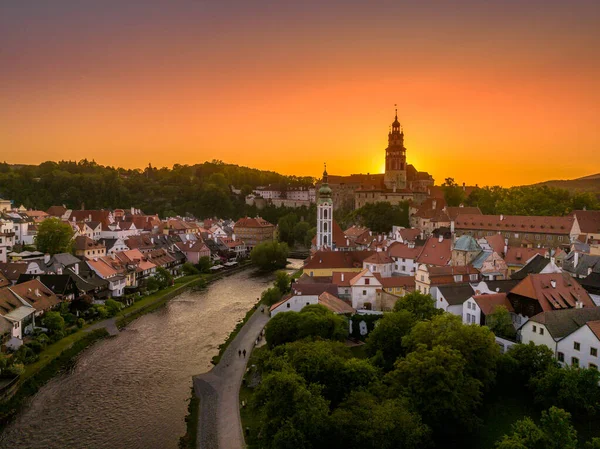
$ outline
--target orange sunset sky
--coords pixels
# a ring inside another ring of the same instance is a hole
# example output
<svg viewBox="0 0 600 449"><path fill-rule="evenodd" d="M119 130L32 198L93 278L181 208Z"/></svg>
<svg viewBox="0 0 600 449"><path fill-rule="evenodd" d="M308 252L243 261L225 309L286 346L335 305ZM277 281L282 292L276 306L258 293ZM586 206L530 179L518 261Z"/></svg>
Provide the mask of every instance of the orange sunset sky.
<svg viewBox="0 0 600 449"><path fill-rule="evenodd" d="M1 2L0 16L0 159L10 163L37 163L48 160L89 158L103 164L132 168L196 163L214 159L290 174L319 176L325 160L331 174L382 172L389 123L393 121L395 102L404 128L408 162L433 174L438 184L447 176L468 184L519 185L550 179L574 178L600 172L600 2L596 1L382 1L199 1L56 1L48 2Z"/></svg>

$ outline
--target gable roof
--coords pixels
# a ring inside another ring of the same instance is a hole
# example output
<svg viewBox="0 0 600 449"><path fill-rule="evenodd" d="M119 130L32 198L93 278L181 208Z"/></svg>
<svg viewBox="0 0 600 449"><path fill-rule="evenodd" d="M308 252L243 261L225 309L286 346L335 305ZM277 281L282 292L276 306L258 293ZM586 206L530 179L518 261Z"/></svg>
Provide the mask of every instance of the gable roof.
<svg viewBox="0 0 600 449"><path fill-rule="evenodd" d="M422 250L417 259L417 263L423 264L443 266L448 265L451 259L451 246L452 242L451 239L442 239L440 242L439 238L430 237L426 242Z"/></svg>
<svg viewBox="0 0 600 449"><path fill-rule="evenodd" d="M572 213L577 219L581 232L585 234L596 234L600 233L600 211L598 210L593 211L593 210L577 210Z"/></svg>
<svg viewBox="0 0 600 449"><path fill-rule="evenodd" d="M462 284L450 284L444 285L437 287L439 291L442 295L449 305L456 305L463 304L468 298L473 297L474 291L471 285L467 283Z"/></svg>
<svg viewBox="0 0 600 449"><path fill-rule="evenodd" d="M484 315L488 315L494 312L498 306L504 306L510 312L514 312L513 306L507 298L507 293L497 293L495 294L477 295L473 296L473 299L477 304L481 310Z"/></svg>
<svg viewBox="0 0 600 449"><path fill-rule="evenodd" d="M519 280L525 279L528 275L541 273L544 268L550 263L550 259L538 254L536 254L525 266L518 271L512 274L511 277L512 279Z"/></svg>
<svg viewBox="0 0 600 449"><path fill-rule="evenodd" d="M504 252L504 248L505 244L504 239L501 234L496 233L491 236L486 236L484 237L487 242L490 246L492 250L499 254L503 254Z"/></svg>
<svg viewBox="0 0 600 449"><path fill-rule="evenodd" d="M456 217L455 224L455 229L478 230L501 231L507 231L519 233L540 233L547 234L566 235L570 234L575 220L573 216L560 217L556 216L530 216L508 215L490 215L462 214Z"/></svg>
<svg viewBox="0 0 600 449"><path fill-rule="evenodd" d="M470 207L462 206L454 207L448 206L444 208L445 212L451 220L455 220L457 216L463 214L478 215L482 215L481 210L477 207Z"/></svg>
<svg viewBox="0 0 600 449"><path fill-rule="evenodd" d="M545 274L530 274L512 289L510 294L522 296L538 301L539 304L543 311L557 310L562 309L575 308L577 301L581 301L584 307L594 307L594 303L587 292L576 280L566 273L547 273Z"/></svg>
<svg viewBox="0 0 600 449"><path fill-rule="evenodd" d="M36 278L8 288L14 293L24 300L38 311L45 311L50 309L59 304L61 302L52 291Z"/></svg>
<svg viewBox="0 0 600 449"><path fill-rule="evenodd" d="M561 310L555 310L542 312L530 318L530 321L539 323L545 325L552 337L556 340L561 339L569 335L590 321L596 321L600 320L600 307ZM594 323L592 325L595 329L598 325Z"/></svg>
<svg viewBox="0 0 600 449"><path fill-rule="evenodd" d="M379 251L380 252L376 252L363 260L363 263L378 264L389 264L393 263L393 261L388 255L383 252Z"/></svg>
<svg viewBox="0 0 600 449"><path fill-rule="evenodd" d="M344 268L348 269L355 268L362 268L362 262L368 257L373 254L373 251L316 251L312 257L304 264L304 269L317 269Z"/></svg>
<svg viewBox="0 0 600 449"><path fill-rule="evenodd" d="M337 314L352 314L357 311L348 304L334 295L325 290L318 298L318 303L324 306L333 312Z"/></svg>
<svg viewBox="0 0 600 449"><path fill-rule="evenodd" d="M416 260L423 249L423 246L416 246L410 247L409 245L399 242L393 242L388 249L388 253L390 257L395 258L407 259L412 260Z"/></svg>
<svg viewBox="0 0 600 449"><path fill-rule="evenodd" d="M380 286L381 283L378 277L368 269L366 268L359 273L354 276L350 281L350 285L353 286L363 277L374 278ZM377 284L369 284L372 285L377 286Z"/></svg>
<svg viewBox="0 0 600 449"><path fill-rule="evenodd" d="M537 248L515 247L508 247L504 259L507 265L519 265L523 266L536 255L539 254L543 256L549 251L544 248Z"/></svg>

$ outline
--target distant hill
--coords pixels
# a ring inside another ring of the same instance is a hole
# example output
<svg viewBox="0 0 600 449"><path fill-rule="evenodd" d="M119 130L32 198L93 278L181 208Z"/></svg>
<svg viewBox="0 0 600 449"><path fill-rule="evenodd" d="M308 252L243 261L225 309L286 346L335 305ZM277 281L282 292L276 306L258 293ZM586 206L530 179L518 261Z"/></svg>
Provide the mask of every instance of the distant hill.
<svg viewBox="0 0 600 449"><path fill-rule="evenodd" d="M541 186L548 186L566 189L570 191L579 191L592 192L600 195L600 173L599 173L571 180L552 180L539 183L532 185Z"/></svg>

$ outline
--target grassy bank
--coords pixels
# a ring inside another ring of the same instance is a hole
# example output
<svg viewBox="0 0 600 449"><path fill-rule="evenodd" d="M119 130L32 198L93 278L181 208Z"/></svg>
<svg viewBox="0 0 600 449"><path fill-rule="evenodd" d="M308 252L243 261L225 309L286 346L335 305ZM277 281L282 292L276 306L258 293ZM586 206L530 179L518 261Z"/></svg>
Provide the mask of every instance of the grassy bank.
<svg viewBox="0 0 600 449"><path fill-rule="evenodd" d="M191 393L188 405L188 412L185 418L186 424L186 434L180 438L178 445L179 449L196 449L198 425L198 418L199 412L200 400L196 395L192 384Z"/></svg>
<svg viewBox="0 0 600 449"><path fill-rule="evenodd" d="M80 331L65 338L54 344L49 346L40 359L35 363L28 366L25 372L19 381L18 390L9 400L0 404L0 430L15 416L25 400L37 392L40 388L60 371L70 365L75 357L85 349L97 341L109 335L106 329L98 329L88 333Z"/></svg>
<svg viewBox="0 0 600 449"><path fill-rule="evenodd" d="M240 415L245 442L248 449L256 449L260 447L259 431L261 424L260 415L257 411L252 409L251 404L255 389L247 386L248 381L255 373L252 371L257 368L250 368L244 376L239 394L240 406ZM268 350L266 346L254 349L248 362L248 366L255 365L261 353Z"/></svg>

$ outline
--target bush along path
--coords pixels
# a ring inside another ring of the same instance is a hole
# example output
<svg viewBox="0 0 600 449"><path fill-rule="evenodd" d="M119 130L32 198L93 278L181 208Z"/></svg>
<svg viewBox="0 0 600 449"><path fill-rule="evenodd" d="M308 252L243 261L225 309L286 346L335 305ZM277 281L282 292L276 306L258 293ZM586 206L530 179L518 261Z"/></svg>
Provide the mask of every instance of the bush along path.
<svg viewBox="0 0 600 449"><path fill-rule="evenodd" d="M200 400L200 406L198 418L197 447L201 449L241 449L245 446L241 423L239 407L239 391L246 366L256 340L269 319L268 307L259 304L257 309L239 331L221 356L219 362L211 371L194 377L193 381L195 393ZM245 355L239 355L239 351L245 351Z"/></svg>

